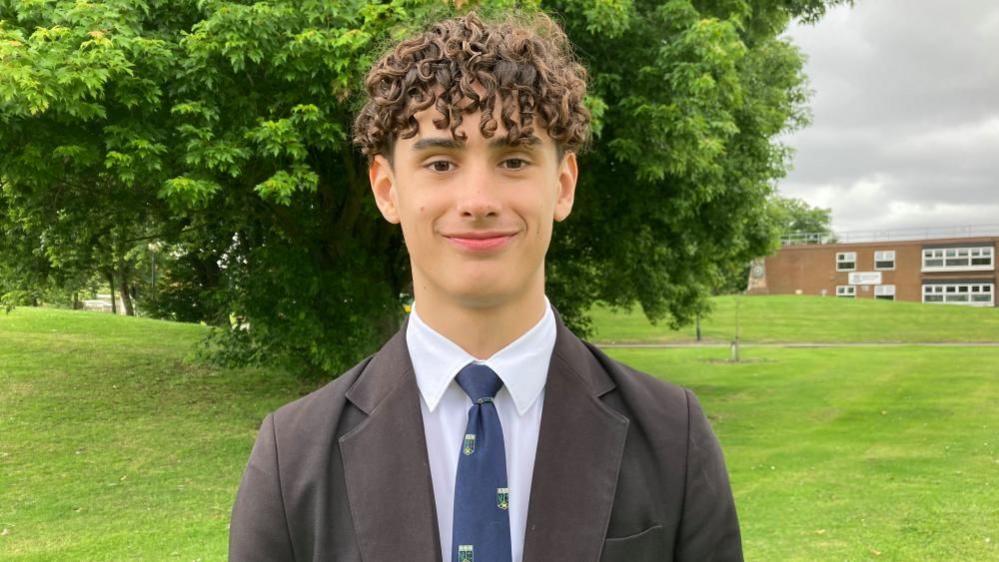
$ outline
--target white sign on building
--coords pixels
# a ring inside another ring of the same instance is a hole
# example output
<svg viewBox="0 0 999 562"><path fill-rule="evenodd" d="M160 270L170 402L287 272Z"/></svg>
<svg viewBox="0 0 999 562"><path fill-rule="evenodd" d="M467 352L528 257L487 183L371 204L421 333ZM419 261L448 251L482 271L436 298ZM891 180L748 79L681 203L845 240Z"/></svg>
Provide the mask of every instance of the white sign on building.
<svg viewBox="0 0 999 562"><path fill-rule="evenodd" d="M849 275L849 279L848 283L852 285L878 285L882 284L882 272L851 272Z"/></svg>

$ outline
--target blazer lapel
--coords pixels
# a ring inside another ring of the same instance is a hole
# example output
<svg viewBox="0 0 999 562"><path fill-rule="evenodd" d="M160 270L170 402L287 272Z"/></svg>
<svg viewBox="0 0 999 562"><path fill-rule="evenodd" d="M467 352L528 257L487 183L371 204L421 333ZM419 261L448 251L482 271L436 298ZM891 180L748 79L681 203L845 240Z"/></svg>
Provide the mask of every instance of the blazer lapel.
<svg viewBox="0 0 999 562"><path fill-rule="evenodd" d="M348 499L358 546L363 560L402 560L424 562L441 562L440 540L423 424L419 402L420 397L405 339L406 323L374 357L357 382L346 392L346 397L368 417L340 439Z"/></svg>
<svg viewBox="0 0 999 562"><path fill-rule="evenodd" d="M583 343L565 327L556 310L557 334L547 380L527 521L524 552L524 562L547 562L553 560L599 560L611 512L629 422L626 417L603 404L598 398L616 386Z"/></svg>

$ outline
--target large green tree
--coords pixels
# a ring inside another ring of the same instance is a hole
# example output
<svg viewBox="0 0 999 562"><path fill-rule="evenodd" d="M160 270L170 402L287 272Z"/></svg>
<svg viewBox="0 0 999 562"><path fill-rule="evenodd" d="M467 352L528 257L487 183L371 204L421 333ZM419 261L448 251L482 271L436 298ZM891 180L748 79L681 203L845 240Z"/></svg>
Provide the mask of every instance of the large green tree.
<svg viewBox="0 0 999 562"><path fill-rule="evenodd" d="M595 118L593 148L581 158L581 178L573 217L558 226L549 256L548 293L570 325L585 332L587 308L596 300L623 307L638 303L650 318L681 325L705 309L706 298L730 266L766 252L779 232L766 206L775 180L785 172L788 155L775 136L804 122L805 93L801 54L779 35L793 18L817 19L834 0L578 0L488 3L392 0L230 2L220 1L105 1L0 0L0 234L4 260L33 264L34 281L60 282L60 272L102 267L127 288L149 242L165 247L160 285L144 292L147 311L219 326L213 341L221 355L247 360L291 360L318 374L335 372L373 349L398 326L410 276L401 231L381 219L369 197L365 162L349 141L350 123L361 99L363 75L385 44L419 28L429 19L468 10L544 9L561 19L593 79L588 104Z"/></svg>

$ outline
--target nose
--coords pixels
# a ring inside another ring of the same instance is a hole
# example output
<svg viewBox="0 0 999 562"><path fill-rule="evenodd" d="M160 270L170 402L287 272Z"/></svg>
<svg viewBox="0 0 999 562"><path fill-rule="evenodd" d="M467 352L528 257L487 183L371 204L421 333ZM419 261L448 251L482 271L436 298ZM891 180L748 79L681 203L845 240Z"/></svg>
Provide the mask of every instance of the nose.
<svg viewBox="0 0 999 562"><path fill-rule="evenodd" d="M478 219L498 216L501 207L496 184L488 166L471 166L467 168L468 173L459 194L457 206L459 212L463 218Z"/></svg>

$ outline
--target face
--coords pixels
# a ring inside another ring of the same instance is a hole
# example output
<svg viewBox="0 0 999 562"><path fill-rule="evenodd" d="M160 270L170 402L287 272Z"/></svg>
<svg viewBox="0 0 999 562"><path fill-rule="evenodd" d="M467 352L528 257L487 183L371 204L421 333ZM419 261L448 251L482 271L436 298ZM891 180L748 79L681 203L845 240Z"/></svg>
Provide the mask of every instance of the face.
<svg viewBox="0 0 999 562"><path fill-rule="evenodd" d="M432 107L415 115L420 127L417 136L395 142L392 165L381 155L376 156L369 169L369 177L377 205L386 220L401 226L412 264L414 287L418 298L445 299L467 308L495 307L524 298L533 291L544 291L544 259L551 240L553 222L566 219L572 206L577 176L576 155L568 153L559 161L555 144L543 128L535 125L533 142L523 147L506 144L506 129L500 127L490 139L479 133L480 112L465 115L460 130L467 136L464 142L453 140L448 129L438 130L431 121L440 116Z"/></svg>

